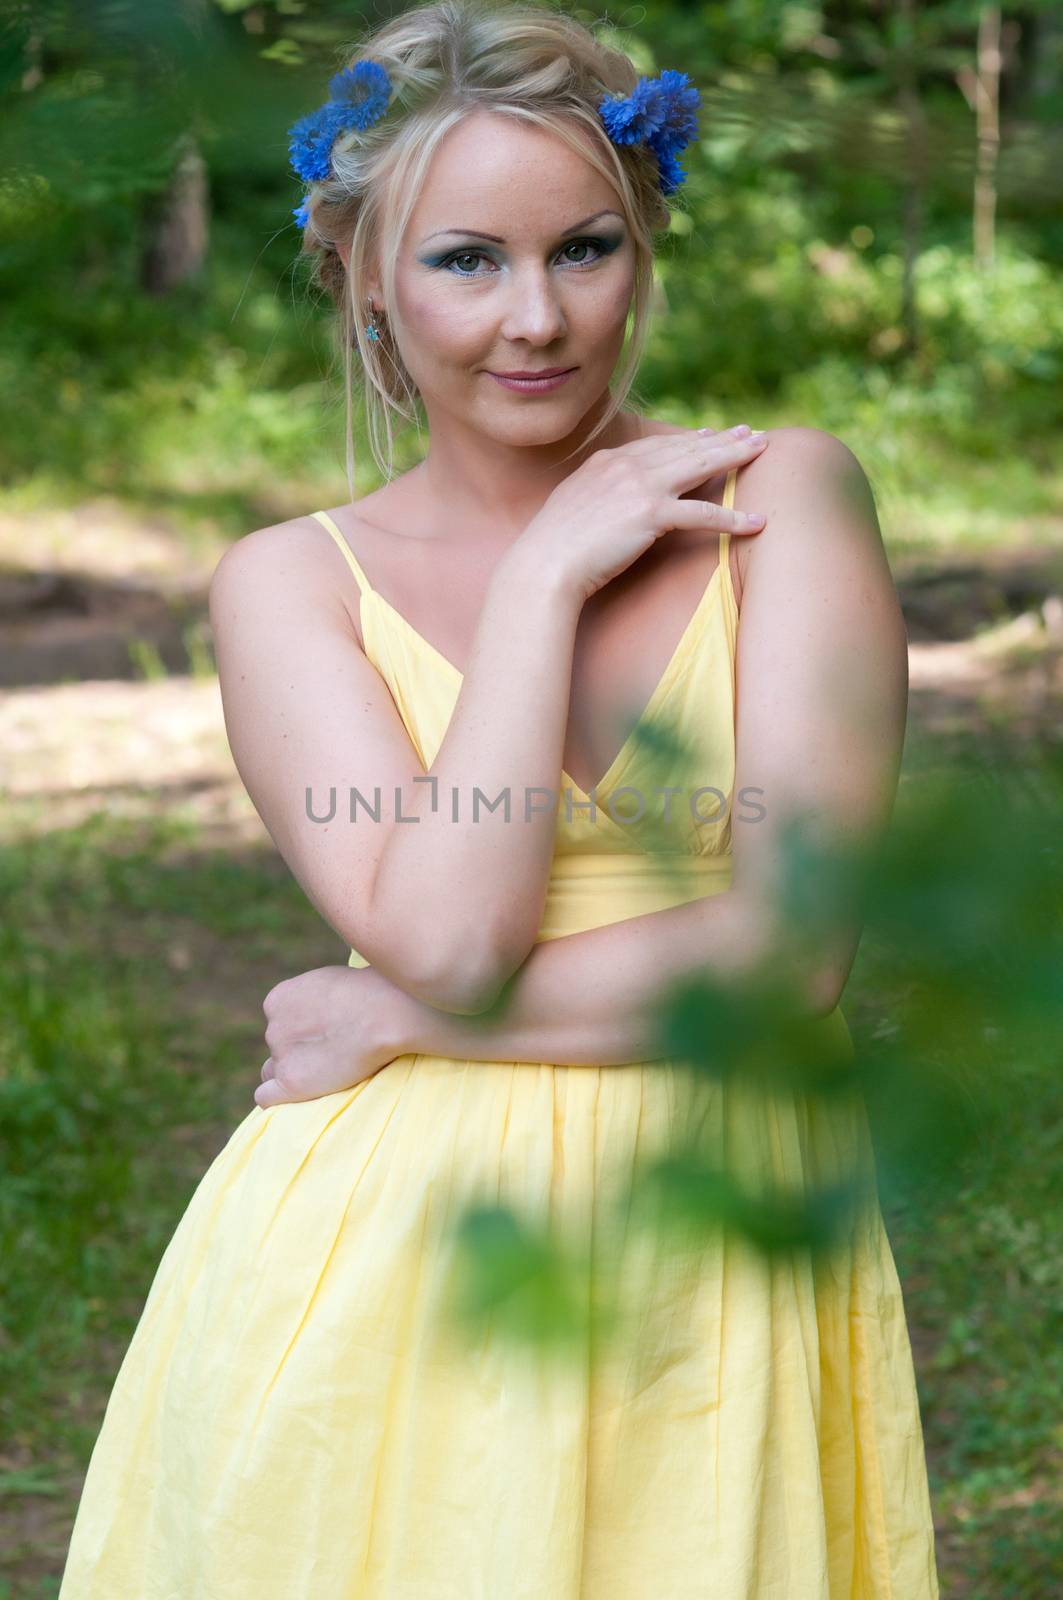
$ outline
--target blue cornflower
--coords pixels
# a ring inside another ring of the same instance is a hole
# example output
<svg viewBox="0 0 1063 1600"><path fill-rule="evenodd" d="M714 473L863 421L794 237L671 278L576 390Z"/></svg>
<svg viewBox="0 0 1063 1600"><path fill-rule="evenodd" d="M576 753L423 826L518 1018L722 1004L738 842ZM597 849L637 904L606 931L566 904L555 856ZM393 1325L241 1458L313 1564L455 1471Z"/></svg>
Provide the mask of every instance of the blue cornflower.
<svg viewBox="0 0 1063 1600"><path fill-rule="evenodd" d="M349 113L349 109L329 102L297 121L289 131L289 150L293 170L307 182L319 181L329 176L332 144L343 125L343 116Z"/></svg>
<svg viewBox="0 0 1063 1600"><path fill-rule="evenodd" d="M684 170L672 155L666 151L662 152L654 147L658 162L660 186L662 191L665 195L671 194L684 182L687 175Z"/></svg>
<svg viewBox="0 0 1063 1600"><path fill-rule="evenodd" d="M338 134L352 128L364 129L378 120L387 110L391 83L386 72L378 63L363 60L337 74L329 82L330 99L322 106L297 121L289 131L289 148L292 168L305 182L322 181L329 176L332 146Z"/></svg>
<svg viewBox="0 0 1063 1600"><path fill-rule="evenodd" d="M699 90L691 85L687 74L666 68L657 78L640 77L630 96L609 98L600 103L598 109L609 137L615 144L624 146L644 142L654 151L658 161L661 189L669 194L684 181L686 175L674 157L697 133L696 108L700 100Z"/></svg>
<svg viewBox="0 0 1063 1600"><path fill-rule="evenodd" d="M628 97L616 97L604 100L598 108L610 139L617 145L629 145L644 141L657 130L663 120L659 105L660 95L657 81L644 77L639 79L634 91Z"/></svg>
<svg viewBox="0 0 1063 1600"><path fill-rule="evenodd" d="M650 141L658 154L674 155L694 138L697 132L696 109L700 101L700 94L697 88L691 85L687 74L666 68L660 75L661 91L660 95L661 127L650 136Z"/></svg>
<svg viewBox="0 0 1063 1600"><path fill-rule="evenodd" d="M293 215L296 223L301 229L305 230L309 220L309 208L308 203L305 199L299 206L293 208Z"/></svg>
<svg viewBox="0 0 1063 1600"><path fill-rule="evenodd" d="M383 67L371 60L362 60L336 74L329 82L329 93L332 101L350 104L358 113L357 118L346 125L351 127L366 128L379 119L387 110L391 88L389 76Z"/></svg>

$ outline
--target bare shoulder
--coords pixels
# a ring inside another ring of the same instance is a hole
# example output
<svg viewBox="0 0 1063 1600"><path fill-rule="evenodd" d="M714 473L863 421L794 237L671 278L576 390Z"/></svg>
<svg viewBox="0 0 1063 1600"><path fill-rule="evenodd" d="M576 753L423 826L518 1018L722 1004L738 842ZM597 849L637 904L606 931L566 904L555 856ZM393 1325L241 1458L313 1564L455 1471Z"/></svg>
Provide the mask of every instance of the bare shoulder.
<svg viewBox="0 0 1063 1600"><path fill-rule="evenodd" d="M812 560L829 562L838 542L864 544L871 559L886 560L873 494L866 473L852 450L838 436L811 426L787 426L768 430L770 448L740 471L736 484L735 507L762 512L768 520L761 531L738 541L743 585L757 566L783 559L787 565Z"/></svg>
<svg viewBox="0 0 1063 1600"><path fill-rule="evenodd" d="M755 510L768 519L761 531L739 541L744 598L762 590L776 614L798 596L803 605L841 606L857 615L870 604L890 612L895 630L903 630L903 616L868 476L844 440L815 427L781 427L770 431L771 447L739 472L734 505L741 510Z"/></svg>
<svg viewBox="0 0 1063 1600"><path fill-rule="evenodd" d="M307 513L253 530L237 539L226 549L215 567L211 584L226 582L238 574L245 576L258 572L264 577L272 573L290 575L293 567L304 577L321 564L315 558L325 536L320 524L311 514Z"/></svg>
<svg viewBox="0 0 1063 1600"><path fill-rule="evenodd" d="M771 448L743 469L743 476L751 482L754 472L762 481L778 478L787 480L796 492L814 491L821 483L828 489L839 480L868 482L858 459L844 441L829 432L811 426L793 425L766 430Z"/></svg>
<svg viewBox="0 0 1063 1600"><path fill-rule="evenodd" d="M249 603L261 612L282 613L289 628L303 624L313 628L321 621L337 622L360 646L359 592L349 567L328 531L314 515L307 513L256 529L237 539L223 554L213 572L210 584L211 611L223 615L222 598L226 601L229 614Z"/></svg>
<svg viewBox="0 0 1063 1600"><path fill-rule="evenodd" d="M261 572L287 583L295 576L306 591L316 585L329 594L338 594L349 616L359 615L359 586L352 574L351 559L360 559L367 551L371 571L377 571L382 557L408 526L418 526L418 513L411 469L356 500L331 508L321 507L346 547L346 553L315 513L309 512L256 530L241 537L224 553L215 570L216 577L223 569Z"/></svg>

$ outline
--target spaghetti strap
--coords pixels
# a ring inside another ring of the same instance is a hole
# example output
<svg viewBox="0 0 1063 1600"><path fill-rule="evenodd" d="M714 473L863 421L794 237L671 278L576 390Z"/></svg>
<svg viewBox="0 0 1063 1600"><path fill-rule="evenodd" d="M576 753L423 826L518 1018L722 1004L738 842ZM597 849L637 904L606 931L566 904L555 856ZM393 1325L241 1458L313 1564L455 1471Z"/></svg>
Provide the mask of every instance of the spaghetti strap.
<svg viewBox="0 0 1063 1600"><path fill-rule="evenodd" d="M733 601L735 600L733 578L730 568L729 553L731 529L721 530L719 546L719 562ZM733 509L737 472L738 468L734 468L728 473L722 501L723 508Z"/></svg>
<svg viewBox="0 0 1063 1600"><path fill-rule="evenodd" d="M357 581L362 594L374 592L364 571L354 555L348 543L331 517L321 509L310 514L327 529L344 555Z"/></svg>
<svg viewBox="0 0 1063 1600"><path fill-rule="evenodd" d="M731 511L735 500L735 484L738 479L738 467L732 467L727 475L727 482L724 486L724 506ZM730 548L730 528L725 528L720 535L720 562L727 563L727 553Z"/></svg>

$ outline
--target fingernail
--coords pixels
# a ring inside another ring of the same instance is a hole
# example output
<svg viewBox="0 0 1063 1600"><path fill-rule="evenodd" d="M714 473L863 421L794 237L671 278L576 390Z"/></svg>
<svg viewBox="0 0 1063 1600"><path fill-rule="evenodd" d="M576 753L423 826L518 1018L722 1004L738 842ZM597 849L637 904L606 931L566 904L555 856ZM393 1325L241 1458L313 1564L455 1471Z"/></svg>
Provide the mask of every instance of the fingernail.
<svg viewBox="0 0 1063 1600"><path fill-rule="evenodd" d="M748 425L743 424L735 427L732 431L736 437L745 437L751 434L752 430Z"/></svg>
<svg viewBox="0 0 1063 1600"><path fill-rule="evenodd" d="M766 519L765 515L754 513L744 513L746 521L752 525L761 525L765 523Z"/></svg>

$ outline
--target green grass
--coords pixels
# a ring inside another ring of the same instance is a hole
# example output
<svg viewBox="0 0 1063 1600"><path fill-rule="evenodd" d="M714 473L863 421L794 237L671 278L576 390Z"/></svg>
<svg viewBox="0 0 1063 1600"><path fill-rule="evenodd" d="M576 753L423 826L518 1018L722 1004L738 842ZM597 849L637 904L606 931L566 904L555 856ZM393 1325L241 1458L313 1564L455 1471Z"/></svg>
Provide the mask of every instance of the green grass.
<svg viewBox="0 0 1063 1600"><path fill-rule="evenodd" d="M994 1600L1044 1600L1056 1591L1063 1566L1063 1493L1061 1487L1063 1364L1063 1206L1058 1180L1063 1149L1063 1085L1057 1072L1012 1072L1008 1102L990 1140L967 1162L958 1187L921 1211L915 1199L895 1203L886 1215L910 1314L924 1334L916 1349L930 1353L917 1371L936 1520L945 1531L938 1562L951 1584L942 1591Z"/></svg>
<svg viewBox="0 0 1063 1600"><path fill-rule="evenodd" d="M115 825L100 814L78 828L33 841L12 841L2 859L3 895L11 910L0 949L1 1121L6 1145L0 1223L7 1274L0 1366L0 1426L14 1453L0 1484L9 1509L43 1496L62 1502L88 1458L112 1379L163 1250L211 1156L250 1107L262 1023L255 1004L275 977L327 960L328 935L276 858L214 854L198 846L194 827L180 820ZM1063 1145L1063 1081L1046 1051L1006 1063L1007 1083L973 1147L927 1182L891 1159L889 1117L882 1118L884 1210L902 1278L915 1345L936 1520L945 1531L939 1553L946 1594L1013 1600L1045 1600L1063 1555L1058 1499L1063 1387L1063 1210L1058 1181ZM863 952L843 1004L856 1031L904 1010L906 974L874 940ZM45 1585L6 1590L12 1598L55 1593ZM223 975L214 966L221 951L235 964Z"/></svg>
<svg viewBox="0 0 1063 1600"><path fill-rule="evenodd" d="M137 1316L162 1250L204 1169L204 1152L251 1108L262 1022L250 1009L229 1011L196 993L195 982L219 947L247 950L247 971L276 969L261 993L288 970L287 938L292 928L321 943L320 923L276 858L196 855L183 823L115 824L99 815L77 829L7 845L0 868L7 920L0 937L0 1106L5 1147L0 1205L3 1258L14 1265L4 1290L5 1339L0 1347L0 1432L38 1463L66 1450L82 1459L94 1431L101 1386ZM0 1480L0 1492L19 1492L17 1481Z"/></svg>

